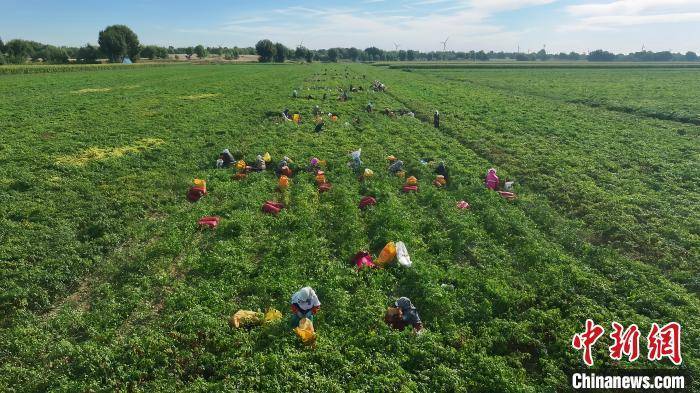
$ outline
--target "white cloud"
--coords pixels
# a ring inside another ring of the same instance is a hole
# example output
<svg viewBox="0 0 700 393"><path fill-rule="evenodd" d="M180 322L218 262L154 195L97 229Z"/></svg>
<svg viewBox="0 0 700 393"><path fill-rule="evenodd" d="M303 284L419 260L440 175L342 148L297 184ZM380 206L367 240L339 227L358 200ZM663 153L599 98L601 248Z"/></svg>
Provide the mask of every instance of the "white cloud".
<svg viewBox="0 0 700 393"><path fill-rule="evenodd" d="M220 29L226 33L262 37L269 37L274 40L281 40L287 45L294 45L303 40L306 45L312 48L325 48L333 46L351 46L364 47L372 45L386 49L393 48L396 41L406 49L435 50L441 47L441 41L450 36L448 48L453 50L490 49L501 47L505 40L508 48L516 46L518 32L509 31L504 27L493 23L490 18L497 13L553 3L558 0L467 0L459 1L437 0L420 0L415 2L402 4L411 8L398 7L373 11L366 8L328 9L315 9L297 6L275 10L276 15L294 15L294 18L276 18L268 23L244 23L238 20L226 24Z"/></svg>
<svg viewBox="0 0 700 393"><path fill-rule="evenodd" d="M682 23L687 22L700 22L700 1L696 0L617 0L610 2L573 5L566 7L566 11L576 20L573 24L560 26L559 31L594 30L611 30L631 26L654 24Z"/></svg>

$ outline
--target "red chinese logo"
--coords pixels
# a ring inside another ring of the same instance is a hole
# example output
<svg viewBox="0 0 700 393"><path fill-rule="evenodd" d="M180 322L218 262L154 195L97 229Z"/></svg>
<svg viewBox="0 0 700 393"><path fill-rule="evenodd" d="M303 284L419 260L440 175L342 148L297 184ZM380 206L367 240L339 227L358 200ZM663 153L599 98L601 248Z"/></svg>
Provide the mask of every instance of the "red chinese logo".
<svg viewBox="0 0 700 393"><path fill-rule="evenodd" d="M652 324L652 328L647 337L648 343L648 359L652 361L656 360L660 360L666 357L676 365L681 364L682 360L680 349L680 345L681 325L675 322L671 322L661 328L655 323Z"/></svg>
<svg viewBox="0 0 700 393"><path fill-rule="evenodd" d="M610 334L610 336L614 342L609 348L610 357L615 360L620 360L623 354L628 356L628 361L633 362L639 358L639 340L640 334L637 324L632 324L625 330L623 326L617 322L613 322L612 325L614 332Z"/></svg>
<svg viewBox="0 0 700 393"><path fill-rule="evenodd" d="M652 323L650 332L647 337L648 360L655 361L667 358L674 364L679 366L682 362L681 349L681 325L676 322L671 322L661 327L656 323ZM621 360L625 355L631 363L640 357L639 340L641 334L637 325L633 324L626 328L618 322L612 322L613 331L610 336L614 343L608 348L610 357L615 360ZM586 319L585 332L574 334L572 341L572 345L575 350L583 350L583 361L589 367L593 365L592 347L598 341L605 331L603 327L594 323L591 319Z"/></svg>
<svg viewBox="0 0 700 393"><path fill-rule="evenodd" d="M600 326L595 324L591 319L586 319L586 332L574 335L572 342L573 347L578 350L584 349L583 360L589 367L593 365L592 352L592 347L603 334L605 330Z"/></svg>

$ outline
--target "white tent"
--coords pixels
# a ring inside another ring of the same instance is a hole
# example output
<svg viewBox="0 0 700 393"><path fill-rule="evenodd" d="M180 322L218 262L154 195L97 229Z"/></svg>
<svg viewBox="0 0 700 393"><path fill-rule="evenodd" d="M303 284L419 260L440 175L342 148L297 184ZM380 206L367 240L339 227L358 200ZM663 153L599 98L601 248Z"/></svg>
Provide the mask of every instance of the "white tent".
<svg viewBox="0 0 700 393"><path fill-rule="evenodd" d="M128 57L124 57L122 63L123 64L132 64L132 62L130 58Z"/></svg>

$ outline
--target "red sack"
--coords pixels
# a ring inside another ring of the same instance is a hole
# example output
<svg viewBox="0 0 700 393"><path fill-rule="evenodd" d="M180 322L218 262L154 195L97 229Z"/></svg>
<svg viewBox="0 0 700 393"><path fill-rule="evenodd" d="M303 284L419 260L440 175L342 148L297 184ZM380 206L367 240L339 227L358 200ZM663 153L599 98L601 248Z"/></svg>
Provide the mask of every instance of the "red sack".
<svg viewBox="0 0 700 393"><path fill-rule="evenodd" d="M330 183L324 182L326 183L321 183L318 187L318 191L321 193L328 191L332 188L332 185Z"/></svg>
<svg viewBox="0 0 700 393"><path fill-rule="evenodd" d="M376 205L376 199L370 196L366 196L361 199L359 206L360 209L364 209L368 206L372 205Z"/></svg>
<svg viewBox="0 0 700 393"><path fill-rule="evenodd" d="M287 166L283 167L280 172L282 173L280 174L287 176L287 177L291 177L293 174L292 170Z"/></svg>
<svg viewBox="0 0 700 393"><path fill-rule="evenodd" d="M275 215L279 213L282 208L284 208L284 205L280 203L271 201L267 201L262 207L262 211L268 213L275 214Z"/></svg>
<svg viewBox="0 0 700 393"><path fill-rule="evenodd" d="M220 221L220 217L216 216L205 216L198 220L198 225L203 228L206 227L213 229L215 229L218 225Z"/></svg>
<svg viewBox="0 0 700 393"><path fill-rule="evenodd" d="M358 269L362 269L364 267L373 267L377 266L373 263L371 255L368 253L363 251L359 251L353 258L352 261L357 265Z"/></svg>
<svg viewBox="0 0 700 393"><path fill-rule="evenodd" d="M414 185L404 185L402 188L403 193L416 192L418 191L418 186Z"/></svg>
<svg viewBox="0 0 700 393"><path fill-rule="evenodd" d="M187 195L187 199L191 202L195 202L199 200L203 196L206 194L206 190L204 188L200 187L191 187L188 191Z"/></svg>

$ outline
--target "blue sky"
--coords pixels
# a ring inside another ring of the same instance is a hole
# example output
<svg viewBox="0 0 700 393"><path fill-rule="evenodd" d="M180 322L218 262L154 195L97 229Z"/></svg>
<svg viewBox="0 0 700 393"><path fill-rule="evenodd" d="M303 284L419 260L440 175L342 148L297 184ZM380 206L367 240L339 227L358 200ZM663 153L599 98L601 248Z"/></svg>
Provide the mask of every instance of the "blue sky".
<svg viewBox="0 0 700 393"><path fill-rule="evenodd" d="M109 24L128 24L145 44L187 46L201 43L210 46L252 46L258 39L269 38L293 47L301 43L313 49L336 46L365 48L372 45L391 50L397 44L404 49L437 50L448 36L447 48L454 50L496 50L513 51L517 49L537 51L545 45L548 52L571 51L582 52L599 48L622 52L638 51L643 45L649 50L700 51L700 0L424 0L394 1L387 0L327 1L305 0L294 1L154 0L85 1L0 0L0 36L6 41L13 38L24 38L57 45L81 45L87 42L96 43L98 32Z"/></svg>

